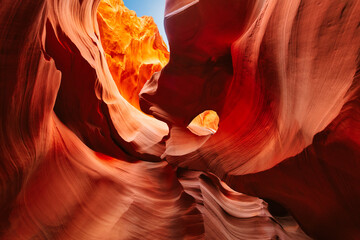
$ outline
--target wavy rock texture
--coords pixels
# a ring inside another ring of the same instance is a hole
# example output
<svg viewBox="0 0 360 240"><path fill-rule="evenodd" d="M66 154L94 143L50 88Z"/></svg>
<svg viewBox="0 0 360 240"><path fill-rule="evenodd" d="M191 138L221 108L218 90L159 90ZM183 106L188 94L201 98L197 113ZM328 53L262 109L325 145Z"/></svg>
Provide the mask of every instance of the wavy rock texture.
<svg viewBox="0 0 360 240"><path fill-rule="evenodd" d="M0 231L2 239L307 239L356 239L360 238L359 175L360 144L359 75L360 5L359 1L267 0L259 1L167 0L165 25L170 45L170 61L161 71L149 76L166 64L168 53L150 18L138 18L124 7L122 1L60 0L4 0L0 9L0 120L2 128L0 132ZM205 114L193 119L206 110L215 110L220 120L217 132L204 130L217 128L216 117L208 122ZM200 123L194 131L190 122ZM140 90L139 106L136 98ZM141 85L150 77L140 92Z"/></svg>

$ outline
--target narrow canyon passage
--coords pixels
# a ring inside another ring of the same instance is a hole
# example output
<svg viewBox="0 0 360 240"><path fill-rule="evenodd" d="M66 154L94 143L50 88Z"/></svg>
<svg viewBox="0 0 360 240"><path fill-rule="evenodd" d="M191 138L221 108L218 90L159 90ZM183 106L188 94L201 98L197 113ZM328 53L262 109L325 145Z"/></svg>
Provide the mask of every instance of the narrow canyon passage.
<svg viewBox="0 0 360 240"><path fill-rule="evenodd" d="M360 111L359 107L360 39L360 2L355 0L336 1L286 0L167 0L163 15L168 44L163 39L153 17L136 15L122 0L4 0L0 7L0 159L0 239L266 239L360 239Z"/></svg>

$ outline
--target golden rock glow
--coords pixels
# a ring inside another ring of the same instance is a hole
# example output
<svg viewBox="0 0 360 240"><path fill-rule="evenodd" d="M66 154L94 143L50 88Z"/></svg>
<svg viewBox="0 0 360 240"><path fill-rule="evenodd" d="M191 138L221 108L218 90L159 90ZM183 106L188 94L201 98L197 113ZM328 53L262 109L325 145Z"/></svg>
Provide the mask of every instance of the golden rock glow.
<svg viewBox="0 0 360 240"><path fill-rule="evenodd" d="M196 134L201 136L203 135L214 134L218 130L219 118L216 112L211 110L206 110L195 117L192 121L188 126L189 130Z"/></svg>
<svg viewBox="0 0 360 240"><path fill-rule="evenodd" d="M135 12L125 7L122 0L102 0L99 5L97 15L102 45L106 55L107 62L113 78L118 88L121 95L130 103L134 106L139 109L139 101L138 95L145 82L156 72L161 70L167 63L169 59L169 53L165 43L160 35L157 27L152 17L145 16L141 17L137 17Z"/></svg>
<svg viewBox="0 0 360 240"><path fill-rule="evenodd" d="M169 53L166 45L159 33L158 29L152 17L147 16L137 17L135 12L127 8L124 4L122 0L102 0L99 5L97 15L102 45L106 55L106 59L111 73L121 95L130 103L134 106L139 109L139 99L138 95L145 82L156 72L161 70L169 61ZM218 128L219 119L217 113L209 110L198 115L189 125L189 129L194 133L198 135L205 135L215 133Z"/></svg>

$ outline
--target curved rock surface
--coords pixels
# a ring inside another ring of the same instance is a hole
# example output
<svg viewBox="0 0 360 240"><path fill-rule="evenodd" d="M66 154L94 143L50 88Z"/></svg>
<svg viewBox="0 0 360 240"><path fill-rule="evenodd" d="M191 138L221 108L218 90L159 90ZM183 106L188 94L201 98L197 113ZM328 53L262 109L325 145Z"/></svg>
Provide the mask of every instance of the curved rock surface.
<svg viewBox="0 0 360 240"><path fill-rule="evenodd" d="M165 25L170 45L170 59L167 65L168 53L150 18L139 18L125 8L122 1L62 0L4 0L0 9L0 124L0 238L8 239L274 239L358 239L360 235L359 178L360 143L359 82L360 3L356 1L268 0L257 1L167 0ZM189 125L195 117L207 110L215 111L220 118L217 132L203 130L217 127L216 120L209 123L204 114L194 121L201 125L195 132ZM118 21L111 21L113 14ZM137 96L140 91L140 106Z"/></svg>
<svg viewBox="0 0 360 240"><path fill-rule="evenodd" d="M171 51L169 64L159 73L146 83L141 93L140 104L142 110L168 123L170 134L163 157L173 165L214 173L237 191L272 200L287 208L309 235L321 239L356 239L360 237L359 216L360 208L358 204L360 190L358 182L360 143L358 139L359 120L359 71L360 5L358 1L309 1L305 0L283 1L174 1L168 0L165 23ZM220 120L218 132L209 138L193 136L186 127L194 116L207 109L215 110L219 115ZM187 136L187 140L179 140Z"/></svg>

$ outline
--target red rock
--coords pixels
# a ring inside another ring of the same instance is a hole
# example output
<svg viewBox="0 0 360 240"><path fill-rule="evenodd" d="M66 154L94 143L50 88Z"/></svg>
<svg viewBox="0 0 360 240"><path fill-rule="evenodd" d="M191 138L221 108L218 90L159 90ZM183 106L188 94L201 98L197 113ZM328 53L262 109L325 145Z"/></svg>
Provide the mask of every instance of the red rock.
<svg viewBox="0 0 360 240"><path fill-rule="evenodd" d="M159 72L168 58L164 44L150 18L138 18L119 1L108 1L100 3L89 0L33 0L13 1L5 0L0 7L0 121L2 128L0 132L0 236L5 239L234 239L308 239L307 235L319 239L359 239L359 205L360 196L359 181L360 138L359 127L359 3L355 1L274 1L167 0L165 23L171 50L169 63ZM110 17L116 13L123 13L120 18L127 24L111 23ZM140 108L153 118L137 109L137 95L140 90ZM140 67L147 64L150 57L154 61L144 70ZM140 42L137 35L143 33L147 36ZM144 81L153 73L151 79L140 89ZM114 40L121 33L123 42ZM124 59L118 60L119 53L125 53ZM208 110L215 111L210 114L200 114ZM132 83L124 82L131 75ZM118 71L125 63L125 70Z"/></svg>

